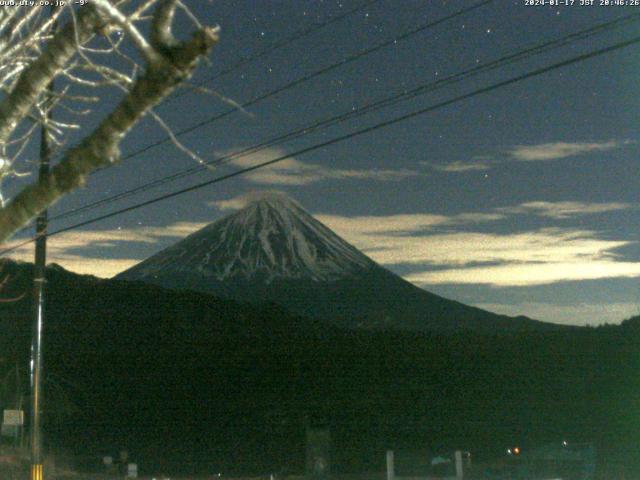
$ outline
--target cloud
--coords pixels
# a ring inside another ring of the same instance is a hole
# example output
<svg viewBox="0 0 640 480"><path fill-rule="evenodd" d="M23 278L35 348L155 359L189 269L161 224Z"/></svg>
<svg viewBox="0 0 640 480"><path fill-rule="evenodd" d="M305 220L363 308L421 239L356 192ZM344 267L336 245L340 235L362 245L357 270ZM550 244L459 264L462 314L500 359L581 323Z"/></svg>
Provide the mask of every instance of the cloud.
<svg viewBox="0 0 640 480"><path fill-rule="evenodd" d="M294 158L289 158L245 174L244 178L254 183L260 184L294 186L305 185L325 180L344 180L349 179L383 181L397 181L413 177L425 175L422 173L407 169L374 169L368 170L327 168L321 165L306 163ZM230 163L236 167L245 168L252 167L273 159L286 155L286 151L275 148L271 148L233 159Z"/></svg>
<svg viewBox="0 0 640 480"><path fill-rule="evenodd" d="M634 278L640 276L640 262L623 262L608 258L594 260L574 255L570 261L561 262L555 261L547 261L520 263L511 262L500 265L490 265L467 268L457 268L441 270L416 272L405 277L408 281L419 284L476 284L489 285L497 287L541 285L567 281L574 281L613 278Z"/></svg>
<svg viewBox="0 0 640 480"><path fill-rule="evenodd" d="M363 241L367 238L378 238L378 236L390 236L394 238L408 238L409 234L420 234L439 227L474 224L499 220L505 218L503 214L493 213L464 213L450 216L431 214L402 214L386 216L365 216L347 217L335 215L315 215L315 217L340 234L356 236Z"/></svg>
<svg viewBox="0 0 640 480"><path fill-rule="evenodd" d="M572 143L562 142L549 143L536 145L520 145L510 148L507 152L510 157L518 161L544 161L565 158L589 153L607 151L616 149L631 143L631 141L625 141L611 140L611 141L596 143L584 143L576 142Z"/></svg>
<svg viewBox="0 0 640 480"><path fill-rule="evenodd" d="M626 203L613 202L605 203L594 203L567 201L557 202L533 201L510 207L502 207L495 210L505 214L528 214L557 219L564 219L578 216L610 212L630 209L636 206Z"/></svg>
<svg viewBox="0 0 640 480"><path fill-rule="evenodd" d="M235 211L243 208L252 202L258 200L271 196L281 196L287 198L289 198L286 193L281 190L269 189L267 190L258 190L245 193L236 196L228 199L213 201L207 203L207 205L222 211Z"/></svg>
<svg viewBox="0 0 640 480"><path fill-rule="evenodd" d="M348 217L333 215L314 215L317 219L328 224L330 223L342 231L359 231L365 233L387 232L394 235L401 235L414 232L419 232L436 227L471 224L494 221L505 218L505 214L499 213L463 213L451 216L431 214L403 214L388 216L366 216ZM242 208L252 201L270 193L287 195L279 190L261 190L243 194L227 199L209 202L208 205L223 211L234 211Z"/></svg>
<svg viewBox="0 0 640 480"><path fill-rule="evenodd" d="M445 284L481 284L499 287L539 285L574 280L640 276L640 263L620 261L615 250L633 242L622 240L601 239L596 231L561 228L547 228L510 234L459 231L440 233L438 227L497 221L503 216L491 214L461 214L448 217L435 215L396 215L385 217L347 217L320 215L319 219L380 264L390 266L423 267L405 276L408 281L422 285Z"/></svg>
<svg viewBox="0 0 640 480"><path fill-rule="evenodd" d="M249 193L245 195L242 195L229 199L208 202L207 205L215 208L221 211L232 211L239 210L243 208L250 202L252 197Z"/></svg>
<svg viewBox="0 0 640 480"><path fill-rule="evenodd" d="M534 302L525 302L520 304L478 303L473 306L497 313L511 316L515 316L524 314L532 318L549 322L570 325L597 325L605 323L618 324L624 320L639 313L639 304L630 302L588 304L590 303L581 303L574 305L562 305Z"/></svg>
<svg viewBox="0 0 640 480"><path fill-rule="evenodd" d="M446 172L459 173L473 171L484 171L493 168L493 163L487 160L465 162L461 161L456 161L446 164L438 164L426 162L420 162L420 164L439 171Z"/></svg>
<svg viewBox="0 0 640 480"><path fill-rule="evenodd" d="M579 230L549 228L533 231L510 234L471 232L429 233L432 227L448 224L454 225L457 218L451 217L447 223L441 219L433 219L430 223L427 217L421 223L418 218L410 216L379 217L369 220L365 217L351 218L320 215L320 220L380 263L387 265L427 265L435 267L461 267L480 264L487 264L478 270L489 269L491 264L564 264L573 263L584 264L597 260L607 259L612 261L614 256L611 251L626 245L631 242L598 239L596 232ZM437 283L446 283L441 279L443 271L428 271L413 275L412 280L424 282L426 278ZM481 281L465 281L461 283L496 283L487 279ZM524 281L514 278L514 284ZM540 283L532 279L532 284Z"/></svg>
<svg viewBox="0 0 640 480"><path fill-rule="evenodd" d="M121 245L125 243L139 243L149 245L155 245L163 243L168 239L180 239L206 225L204 223L188 222L178 222L167 226L159 227L144 227L124 229L94 230L87 231L83 230L71 231L54 236L48 240L47 249L47 259L49 263L56 263L71 271L82 274L90 274L105 278L109 278L140 262L143 258L118 258ZM15 250L9 256L14 259L33 262L33 244L27 244ZM15 240L3 246L8 248L24 240Z"/></svg>
<svg viewBox="0 0 640 480"><path fill-rule="evenodd" d="M468 161L456 161L444 164L433 163L424 161L418 163L422 165L437 171L452 173L460 173L489 170L506 160L527 161L546 161L565 158L589 153L613 150L637 142L630 140L612 140L604 142L558 142L533 145L516 145L505 150L506 157L500 162L490 155L480 155L474 156Z"/></svg>

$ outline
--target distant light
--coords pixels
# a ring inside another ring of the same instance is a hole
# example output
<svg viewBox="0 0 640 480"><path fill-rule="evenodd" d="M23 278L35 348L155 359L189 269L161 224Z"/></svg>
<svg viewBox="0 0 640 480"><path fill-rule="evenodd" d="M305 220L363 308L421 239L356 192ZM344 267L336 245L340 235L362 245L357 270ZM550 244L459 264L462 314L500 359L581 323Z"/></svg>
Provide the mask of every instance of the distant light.
<svg viewBox="0 0 640 480"><path fill-rule="evenodd" d="M519 455L520 454L520 450L519 447L515 447L513 450L513 451L515 455Z"/></svg>
<svg viewBox="0 0 640 480"><path fill-rule="evenodd" d="M565 448L566 447L568 446L568 442L565 440L563 440L562 444Z"/></svg>
<svg viewBox="0 0 640 480"><path fill-rule="evenodd" d="M511 448L507 449L507 454L510 455L512 454L512 450L510 449Z"/></svg>

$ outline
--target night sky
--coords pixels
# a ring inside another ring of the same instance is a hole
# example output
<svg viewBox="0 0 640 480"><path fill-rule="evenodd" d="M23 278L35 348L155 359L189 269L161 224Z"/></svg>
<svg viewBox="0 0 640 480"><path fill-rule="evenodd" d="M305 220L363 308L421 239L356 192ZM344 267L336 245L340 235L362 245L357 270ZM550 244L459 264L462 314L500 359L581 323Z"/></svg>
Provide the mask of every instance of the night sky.
<svg viewBox="0 0 640 480"><path fill-rule="evenodd" d="M581 324L617 323L640 312L639 174L640 50L636 44L468 98L401 122L284 161L274 165L50 238L49 260L75 271L109 278L241 205L243 195L256 190L279 190L289 194L326 225L387 268L433 293L501 313L525 315L550 322ZM389 45L206 125L179 138L207 162L345 112L358 111L370 103L478 67L516 52L640 11L640 7L612 5L579 6L580 0L559 6L527 5L525 1L497 0L395 42L404 33L474 5L473 1L364 0L324 1L186 0L201 23L221 25L221 40L212 53L210 65L203 64L192 81L240 105L386 41ZM640 35L640 18L627 24L460 81L232 161L51 223L54 231L154 197L352 132ZM53 216L198 165L194 160L167 142L90 177L86 188L60 201L49 213ZM216 96L184 88L155 110L177 132L234 108ZM122 144L124 156L166 136L152 119L145 119ZM363 6L356 11L253 61L244 61L317 24ZM86 125L96 122L121 95L114 91ZM7 183L9 197L29 178ZM30 260L32 246L13 256ZM188 20L181 19L181 32L188 32Z"/></svg>

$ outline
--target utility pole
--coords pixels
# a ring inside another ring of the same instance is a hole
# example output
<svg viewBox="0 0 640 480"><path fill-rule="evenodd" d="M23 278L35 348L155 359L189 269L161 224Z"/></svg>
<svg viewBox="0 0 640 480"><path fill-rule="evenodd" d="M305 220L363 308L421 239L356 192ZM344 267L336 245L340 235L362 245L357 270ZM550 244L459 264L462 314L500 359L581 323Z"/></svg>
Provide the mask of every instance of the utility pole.
<svg viewBox="0 0 640 480"><path fill-rule="evenodd" d="M46 208L37 216L36 225L35 260L34 265L34 299L30 373L31 383L31 416L30 433L31 455L31 469L30 480L44 480L42 445L42 416L44 399L43 392L43 355L42 346L45 315L46 257L48 214ZM54 86L52 81L48 87L44 100L44 104L46 111L41 128L40 145L39 181L43 181L49 175L51 148L47 122L51 117L51 108L52 94Z"/></svg>
<svg viewBox="0 0 640 480"><path fill-rule="evenodd" d="M31 354L31 426L30 430L31 450L31 480L43 480L42 441L42 434L41 430L43 403L43 360L42 345L45 313L46 253L48 214L46 208L38 216L36 222L36 235L34 273L34 300ZM50 167L50 147L46 122L51 112L47 112L45 122L41 127L40 149L39 181L43 180L49 173ZM54 86L49 84L50 89Z"/></svg>

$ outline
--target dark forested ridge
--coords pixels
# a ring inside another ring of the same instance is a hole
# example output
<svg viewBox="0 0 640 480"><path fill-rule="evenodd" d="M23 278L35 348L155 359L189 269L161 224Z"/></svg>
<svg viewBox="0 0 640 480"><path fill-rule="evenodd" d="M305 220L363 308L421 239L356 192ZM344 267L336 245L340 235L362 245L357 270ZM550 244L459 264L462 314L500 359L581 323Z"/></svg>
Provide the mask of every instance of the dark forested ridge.
<svg viewBox="0 0 640 480"><path fill-rule="evenodd" d="M638 466L636 446L640 437L640 319L631 319L618 326L531 333L491 334L458 333L449 335L376 331L339 330L328 323L293 315L274 304L246 305L194 292L168 290L139 283L103 280L72 274L56 266L49 269L48 317L45 334L47 390L62 386L79 410L63 420L50 418L46 430L52 447L59 446L82 453L101 453L109 449L126 448L144 465L162 458L169 470L204 462L223 471L259 472L302 468L305 423L327 424L333 433L335 469L346 471L382 468L384 449L420 446L436 451L463 447L487 459L515 441L525 446L560 439L595 442L601 458ZM30 265L3 262L2 273L11 277L0 295L8 298L27 292L22 300L0 304L0 370L7 371L18 361L26 365L29 345ZM64 409L53 402L48 404L50 414Z"/></svg>

